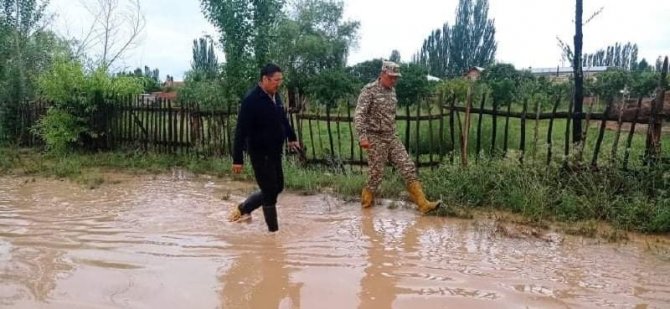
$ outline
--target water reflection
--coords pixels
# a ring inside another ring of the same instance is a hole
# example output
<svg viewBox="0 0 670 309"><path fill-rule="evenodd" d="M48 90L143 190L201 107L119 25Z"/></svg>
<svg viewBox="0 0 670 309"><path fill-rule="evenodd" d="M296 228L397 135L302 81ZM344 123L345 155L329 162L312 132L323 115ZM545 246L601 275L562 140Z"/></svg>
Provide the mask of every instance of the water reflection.
<svg viewBox="0 0 670 309"><path fill-rule="evenodd" d="M267 234L258 236L264 238L260 241L255 241L253 247L233 256L233 263L224 269L220 269L219 281L223 287L220 294L221 308L298 308L300 303L300 290L303 284L290 282L290 272L286 260L286 251L276 236Z"/></svg>

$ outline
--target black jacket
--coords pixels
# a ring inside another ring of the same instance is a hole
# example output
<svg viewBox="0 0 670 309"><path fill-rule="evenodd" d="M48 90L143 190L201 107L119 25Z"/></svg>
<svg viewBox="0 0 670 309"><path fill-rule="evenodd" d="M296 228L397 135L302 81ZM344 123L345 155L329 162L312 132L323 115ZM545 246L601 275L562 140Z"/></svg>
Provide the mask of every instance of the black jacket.
<svg viewBox="0 0 670 309"><path fill-rule="evenodd" d="M286 137L290 141L296 141L296 136L287 119L280 96L276 93L275 98L276 104L258 85L249 91L243 100L241 106L237 121L233 152L233 164L243 164L243 151L245 150L249 153L264 155L281 155Z"/></svg>

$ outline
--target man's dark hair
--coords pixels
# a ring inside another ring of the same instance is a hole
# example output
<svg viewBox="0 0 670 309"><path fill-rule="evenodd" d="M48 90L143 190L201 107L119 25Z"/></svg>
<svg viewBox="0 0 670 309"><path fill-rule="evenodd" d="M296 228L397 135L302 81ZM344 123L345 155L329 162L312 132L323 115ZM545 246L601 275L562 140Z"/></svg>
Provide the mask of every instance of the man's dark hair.
<svg viewBox="0 0 670 309"><path fill-rule="evenodd" d="M263 76L267 76L268 78L272 76L276 73L278 72L282 72L281 68L275 64L271 63L268 63L261 69L260 74L260 79L264 78L263 77Z"/></svg>

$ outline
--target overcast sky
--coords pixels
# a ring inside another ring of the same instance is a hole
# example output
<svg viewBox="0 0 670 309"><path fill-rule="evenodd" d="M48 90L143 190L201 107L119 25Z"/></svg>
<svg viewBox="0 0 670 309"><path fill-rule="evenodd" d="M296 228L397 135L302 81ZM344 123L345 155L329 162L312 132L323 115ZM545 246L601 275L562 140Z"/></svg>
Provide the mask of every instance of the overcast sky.
<svg viewBox="0 0 670 309"><path fill-rule="evenodd" d="M403 60L409 60L432 30L440 27L446 22L453 24L458 0L345 0L345 19L360 21L359 40L349 57L349 65L374 58L388 57L393 49L399 50ZM561 64L561 54L556 37L572 44L574 9L574 0L490 0L489 18L495 19L496 39L498 43L497 60L514 64L517 68L538 67L554 67ZM127 55L121 65L130 68L148 66L160 69L162 79L167 73L179 80L190 67L192 40L206 34L218 37L217 29L207 21L201 11L199 0L142 0L142 6L146 19L146 27L139 45ZM585 0L585 18L604 6L602 13L584 27L584 50L590 52L617 42L633 42L639 45L639 58L646 58L652 64L659 55L670 55L670 0ZM78 36L90 25L90 18L81 3L96 0L51 0L50 12L54 14L53 28L60 33Z"/></svg>

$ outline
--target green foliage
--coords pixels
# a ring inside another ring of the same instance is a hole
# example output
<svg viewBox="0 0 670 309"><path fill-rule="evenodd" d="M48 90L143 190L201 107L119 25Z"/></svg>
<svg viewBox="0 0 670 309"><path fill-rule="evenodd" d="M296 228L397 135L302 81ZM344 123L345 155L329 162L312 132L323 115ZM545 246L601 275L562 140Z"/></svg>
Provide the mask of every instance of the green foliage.
<svg viewBox="0 0 670 309"><path fill-rule="evenodd" d="M200 74L202 74L201 79L210 80L216 78L219 74L218 60L214 52L214 44L211 37L204 37L193 41L193 55L191 65L191 70Z"/></svg>
<svg viewBox="0 0 670 309"><path fill-rule="evenodd" d="M594 53L590 54L584 54L582 59L584 67L600 66L617 67L626 70L635 70L638 66L637 60L638 52L638 45L630 42L623 44L618 42L614 45L608 46L604 49L601 49Z"/></svg>
<svg viewBox="0 0 670 309"><path fill-rule="evenodd" d="M494 100L500 104L505 105L510 103L518 96L519 90L519 86L521 82L521 74L515 69L513 65L501 63L492 66L485 70L482 79L491 89L491 94Z"/></svg>
<svg viewBox="0 0 670 309"><path fill-rule="evenodd" d="M631 95L636 97L641 96L647 97L654 95L655 90L658 85L660 74L656 72L648 71L636 71L631 73L632 75L632 80L630 90Z"/></svg>
<svg viewBox="0 0 670 309"><path fill-rule="evenodd" d="M323 78L318 76L323 72L344 69L351 44L356 40L356 33L359 26L358 22L342 21L343 1L321 0L299 0L289 1L290 5L284 11L284 1L278 0L258 1L224 0L201 0L203 12L221 32L222 43L226 59L222 75L226 91L225 97L241 97L249 86L258 78L258 68L268 62L275 62L284 70L285 83L289 92L289 100L295 98L292 94L315 95L308 92L321 87L307 87L313 83L319 83Z"/></svg>
<svg viewBox="0 0 670 309"><path fill-rule="evenodd" d="M400 54L398 50L392 50L391 54L389 58L389 62L390 61L397 63L401 63L401 58Z"/></svg>
<svg viewBox="0 0 670 309"><path fill-rule="evenodd" d="M209 37L194 40L193 44L192 69L186 73L184 86L178 90L178 100L184 104L197 103L205 109L227 107L229 103L237 101L233 95L232 97L219 73L218 61L214 53L214 44Z"/></svg>
<svg viewBox="0 0 670 309"><path fill-rule="evenodd" d="M488 0L460 0L456 16L456 21L452 29L452 41L449 47L449 54L450 70L451 76L460 76L464 71L474 66L487 67L494 62L497 45L495 39L495 28L493 19L488 19L488 11L489 7Z"/></svg>
<svg viewBox="0 0 670 309"><path fill-rule="evenodd" d="M495 39L495 28L493 19L488 19L488 11L489 7L488 0L459 0L456 16L456 21L451 27L446 23L439 29L434 30L424 42L420 50L414 57L413 61L427 68L430 74L439 77L458 77L473 66L486 67L493 63L497 47Z"/></svg>
<svg viewBox="0 0 670 309"><path fill-rule="evenodd" d="M609 69L599 75L593 84L593 93L607 100L621 96L620 92L629 85L631 85L632 81L630 73L622 69L615 68L613 69Z"/></svg>
<svg viewBox="0 0 670 309"><path fill-rule="evenodd" d="M633 69L636 71L652 71L653 69L653 67L649 64L645 58L644 58L637 64L636 68Z"/></svg>
<svg viewBox="0 0 670 309"><path fill-rule="evenodd" d="M39 87L46 97L55 102L62 103L70 101L81 94L84 90L86 82L86 77L81 64L74 61L68 61L64 59L58 59L53 65L51 69L42 74L38 80Z"/></svg>
<svg viewBox="0 0 670 309"><path fill-rule="evenodd" d="M274 49L275 36L283 2L279 0L251 1L237 0L201 0L202 10L206 17L217 27L221 34L221 40L226 58L226 63L224 67L224 77L226 81L226 88L228 96L233 96L239 98L243 96L246 90L257 78L257 70L270 59L270 51Z"/></svg>
<svg viewBox="0 0 670 309"><path fill-rule="evenodd" d="M317 95L310 92L320 88L308 86L313 83L322 81L324 77L318 77L324 72L340 71L344 69L351 45L355 42L356 36L359 26L359 22L347 21L342 21L344 5L342 1L304 0L298 0L293 2L289 10L288 16L282 19L279 24L277 54L278 64L284 68L287 89L291 92L312 95Z"/></svg>
<svg viewBox="0 0 670 309"><path fill-rule="evenodd" d="M449 76L449 56L450 44L452 43L451 34L451 29L448 23L445 23L442 28L433 30L429 36L424 41L420 50L413 58L413 62L421 65L428 69L428 72L432 75L444 78L445 77Z"/></svg>
<svg viewBox="0 0 670 309"><path fill-rule="evenodd" d="M236 102L236 99L225 96L226 91L224 83L218 79L205 79L203 75L199 75L200 71L192 71L186 74L184 87L180 88L177 93L179 101L186 104L191 103L197 103L207 109L211 108L213 109L227 107L230 102Z"/></svg>
<svg viewBox="0 0 670 309"><path fill-rule="evenodd" d="M143 79L132 76L121 76L113 77L103 68L99 68L91 72L86 72L80 62L61 58L56 61L51 68L39 77L38 83L42 96L53 103L46 116L40 120L33 130L46 141L49 150L60 153L72 148L76 144L83 144L83 140L94 140L103 137L107 124L93 119L106 119L106 117L100 117L101 108L105 98L116 97L125 97L137 95L143 91Z"/></svg>
<svg viewBox="0 0 670 309"><path fill-rule="evenodd" d="M55 61L52 67L38 78L38 83L41 94L46 98L52 101L58 106L62 106L82 112L95 109L94 96L99 95L104 97L137 95L142 92L144 87L142 79L131 76L122 76L112 77L105 68L99 68L91 72L86 72L81 63L75 60L60 58Z"/></svg>
<svg viewBox="0 0 670 309"><path fill-rule="evenodd" d="M122 72L116 75L119 77L125 76L128 77L135 77L141 80L143 87L144 93L148 93L155 92L161 90L161 86L160 75L159 69L151 70L148 66L144 66L144 70L137 68L132 72Z"/></svg>
<svg viewBox="0 0 670 309"><path fill-rule="evenodd" d="M332 107L337 105L338 100L349 97L354 94L358 89L356 82L351 76L341 69L332 69L323 71L318 75L312 78L307 90L316 100L322 104L327 105Z"/></svg>
<svg viewBox="0 0 670 309"><path fill-rule="evenodd" d="M431 94L434 88L434 82L428 81L426 77L427 71L419 65L415 64L402 64L401 69L402 77L399 78L396 87L396 93L399 105L412 105L425 98L430 94Z"/></svg>
<svg viewBox="0 0 670 309"><path fill-rule="evenodd" d="M40 135L44 140L50 152L61 155L65 154L79 139L81 134L85 133L87 129L84 124L83 120L75 116L60 108L51 108L44 117L41 118L33 129L34 133Z"/></svg>
<svg viewBox="0 0 670 309"><path fill-rule="evenodd" d="M33 99L37 92L36 81L38 76L49 67L54 57L69 54L69 48L66 42L58 37L52 32L45 30L45 11L49 1L45 0L0 0L0 143L15 139L19 134L19 121L17 117L18 106L23 101Z"/></svg>
<svg viewBox="0 0 670 309"><path fill-rule="evenodd" d="M457 102L465 102L467 97L468 89L473 86L473 82L469 80L461 78L455 78L457 79L452 79L441 82L438 87L438 93L444 98L450 98L455 95Z"/></svg>
<svg viewBox="0 0 670 309"><path fill-rule="evenodd" d="M378 79L382 65L382 59L375 59L362 62L347 68L347 72L357 80L359 84L364 85Z"/></svg>

